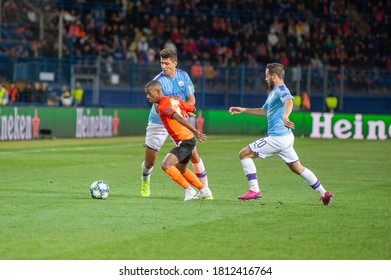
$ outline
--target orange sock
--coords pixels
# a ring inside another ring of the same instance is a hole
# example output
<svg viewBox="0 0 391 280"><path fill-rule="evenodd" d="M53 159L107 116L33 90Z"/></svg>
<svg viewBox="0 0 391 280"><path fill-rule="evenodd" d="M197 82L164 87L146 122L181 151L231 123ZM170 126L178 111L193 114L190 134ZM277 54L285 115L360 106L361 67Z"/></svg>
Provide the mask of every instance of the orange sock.
<svg viewBox="0 0 391 280"><path fill-rule="evenodd" d="M169 175L173 181L174 181L180 185L185 189L186 189L191 186L189 184L189 183L175 166L172 166L166 170L165 169L165 173Z"/></svg>
<svg viewBox="0 0 391 280"><path fill-rule="evenodd" d="M187 169L186 169L185 173L182 174L185 179L192 185L199 189L199 190L203 188L204 187L200 180L198 178L191 170Z"/></svg>

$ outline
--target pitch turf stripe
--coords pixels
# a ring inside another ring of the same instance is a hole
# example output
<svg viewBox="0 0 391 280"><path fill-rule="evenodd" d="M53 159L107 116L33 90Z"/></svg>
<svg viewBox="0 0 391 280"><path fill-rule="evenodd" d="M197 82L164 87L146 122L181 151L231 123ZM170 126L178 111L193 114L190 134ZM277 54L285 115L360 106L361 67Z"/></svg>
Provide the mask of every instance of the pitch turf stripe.
<svg viewBox="0 0 391 280"><path fill-rule="evenodd" d="M72 151L94 150L96 150L110 148L114 148L118 147L121 148L134 147L140 145L138 144L127 144L125 145L120 145L122 146L116 145L107 146L95 147L84 147L66 148L62 148L42 149L38 149L34 150L32 149L20 151L8 151L0 152L0 155L6 155L19 154L32 153L51 152ZM217 142L221 143L230 142L240 142L243 140L239 139L224 139L222 140L218 140L214 142Z"/></svg>
<svg viewBox="0 0 391 280"><path fill-rule="evenodd" d="M78 151L95 150L111 148L125 148L137 146L134 144L127 144L125 145L112 145L108 146L90 147L85 147L65 148L60 148L40 149L32 150L14 151L0 152L0 155L7 155L18 154L33 153L52 152L72 151Z"/></svg>
<svg viewBox="0 0 391 280"><path fill-rule="evenodd" d="M239 138L237 139L231 139L215 140L212 141L220 143L224 143L229 142L227 143L234 142L243 142L243 139L239 139Z"/></svg>

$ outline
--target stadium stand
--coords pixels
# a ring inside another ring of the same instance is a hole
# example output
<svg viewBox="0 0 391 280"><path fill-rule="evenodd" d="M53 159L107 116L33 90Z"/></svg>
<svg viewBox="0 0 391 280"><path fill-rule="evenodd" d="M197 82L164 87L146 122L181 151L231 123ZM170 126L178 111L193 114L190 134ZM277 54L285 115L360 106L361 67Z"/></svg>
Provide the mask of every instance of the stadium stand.
<svg viewBox="0 0 391 280"><path fill-rule="evenodd" d="M298 92L307 91L313 96L322 95L321 101L330 93L349 95L391 95L390 86L391 56L389 48L390 42L390 32L391 1L335 1L329 0L249 1L201 1L164 0L157 2L148 0L116 1L99 1L77 0L69 1L5 0L1 8L0 51L0 76L9 81L36 82L37 78L30 75L29 67L21 70L21 62L32 62L44 59L49 66L52 59L60 59L65 67L61 74L57 73L57 84L70 83L69 70L72 64L102 64L101 82L110 85L114 74L119 75L121 86L138 87L147 80L146 75L158 72L159 57L158 52L165 47L177 49L181 65L188 68L200 61L203 67L211 64L219 75L201 84L199 90L241 90L255 92L264 89L259 76L268 62L281 62L287 69L288 80ZM227 84L225 80L241 82L240 86ZM133 75L128 73L132 67L139 71ZM23 71L31 76L24 77L18 74ZM306 82L311 84L311 89L305 88ZM146 73L140 78L139 72ZM239 96L240 100L247 99ZM325 92L325 79L327 87Z"/></svg>

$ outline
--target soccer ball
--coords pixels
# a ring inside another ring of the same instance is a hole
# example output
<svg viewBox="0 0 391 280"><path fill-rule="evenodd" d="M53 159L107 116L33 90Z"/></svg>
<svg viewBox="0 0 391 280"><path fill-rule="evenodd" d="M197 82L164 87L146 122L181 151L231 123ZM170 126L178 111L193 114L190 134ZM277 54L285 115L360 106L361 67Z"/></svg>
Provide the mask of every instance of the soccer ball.
<svg viewBox="0 0 391 280"><path fill-rule="evenodd" d="M106 199L108 196L110 192L110 189L108 184L102 180L98 180L98 181L93 182L90 187L90 194L92 198L97 199Z"/></svg>

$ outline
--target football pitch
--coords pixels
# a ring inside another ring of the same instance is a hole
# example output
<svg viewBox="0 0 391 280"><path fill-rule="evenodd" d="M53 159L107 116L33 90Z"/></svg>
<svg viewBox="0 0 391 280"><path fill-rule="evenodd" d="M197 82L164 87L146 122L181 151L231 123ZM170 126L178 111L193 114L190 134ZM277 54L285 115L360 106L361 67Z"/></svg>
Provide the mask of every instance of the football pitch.
<svg viewBox="0 0 391 280"><path fill-rule="evenodd" d="M317 194L298 176L290 172L278 156L255 160L263 198L255 201L240 201L236 198L248 189L238 156L240 149L257 138L257 136L209 136L205 144L197 144L207 170L210 187L215 199L211 201L183 201L184 191L161 170L160 163L173 144L168 140L159 154L152 176L150 198L140 198L140 170L144 154L143 137L126 137L95 139L67 139L0 142L1 173L0 180L1 197L0 218L0 259L5 260L211 260L391 260L391 141L369 141L309 139L296 137L295 147L303 164L314 172L326 189L334 193L335 197L330 206L323 206ZM106 200L93 200L89 194L89 184L98 179L106 180L112 190Z"/></svg>

